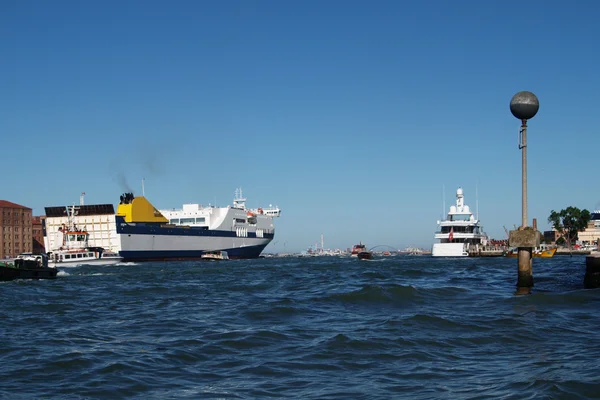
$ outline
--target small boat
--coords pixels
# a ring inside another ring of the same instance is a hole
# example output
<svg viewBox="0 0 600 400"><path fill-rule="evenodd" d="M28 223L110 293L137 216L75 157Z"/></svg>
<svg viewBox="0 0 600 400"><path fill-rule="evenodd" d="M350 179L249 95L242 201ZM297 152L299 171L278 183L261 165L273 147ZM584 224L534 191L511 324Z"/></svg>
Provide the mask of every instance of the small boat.
<svg viewBox="0 0 600 400"><path fill-rule="evenodd" d="M552 258L555 254L557 250L557 248L544 249L536 248L532 251L532 257L535 258ZM515 248L510 250L506 252L505 257L514 258L518 258L518 249Z"/></svg>
<svg viewBox="0 0 600 400"><path fill-rule="evenodd" d="M358 244L353 246L352 253L351 251L351 256L356 257L361 252L366 251L366 246L361 242Z"/></svg>
<svg viewBox="0 0 600 400"><path fill-rule="evenodd" d="M201 259L208 260L227 260L229 259L228 254L226 251L208 251L201 255Z"/></svg>
<svg viewBox="0 0 600 400"><path fill-rule="evenodd" d="M403 255L408 255L412 256L417 255L431 255L431 251L422 249L420 248L412 247L408 247L404 249L399 251L398 250L398 254Z"/></svg>
<svg viewBox="0 0 600 400"><path fill-rule="evenodd" d="M58 271L56 268L49 267L48 262L48 256L45 254L21 253L12 263L8 262L4 262L0 263L0 281L7 281L17 279L55 279Z"/></svg>
<svg viewBox="0 0 600 400"><path fill-rule="evenodd" d="M371 260L373 257L373 253L369 251L362 251L358 253L357 256L359 260Z"/></svg>

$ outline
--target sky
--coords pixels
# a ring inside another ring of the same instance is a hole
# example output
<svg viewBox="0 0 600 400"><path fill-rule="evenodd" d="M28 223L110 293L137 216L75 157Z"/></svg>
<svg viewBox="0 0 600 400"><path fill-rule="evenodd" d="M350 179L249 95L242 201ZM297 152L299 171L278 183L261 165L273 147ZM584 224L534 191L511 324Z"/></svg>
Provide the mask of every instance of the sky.
<svg viewBox="0 0 600 400"><path fill-rule="evenodd" d="M520 1L420 0L186 1L129 0L85 1L0 0L0 129L4 170L0 179L0 198L33 208L33 215L44 215L44 207L77 203L83 191L86 204L116 203L125 190L141 195L143 178L146 197L158 208L178 208L185 203L230 205L236 188L241 187L250 207L280 206L283 214L275 221L276 235L266 252L299 252L323 241L326 248L348 248L362 240L369 248L378 246L431 248L438 222L455 200L456 188L463 187L466 202L478 215L486 232L493 238L505 239L505 230L521 224L521 151L518 147L519 122L508 110L512 96L523 89L535 93L541 105L538 114L529 121L527 141L528 216L537 219L539 230L547 230L549 213L570 206L591 210L600 208L599 164L596 149L599 123L600 55L600 2L537 0Z"/></svg>

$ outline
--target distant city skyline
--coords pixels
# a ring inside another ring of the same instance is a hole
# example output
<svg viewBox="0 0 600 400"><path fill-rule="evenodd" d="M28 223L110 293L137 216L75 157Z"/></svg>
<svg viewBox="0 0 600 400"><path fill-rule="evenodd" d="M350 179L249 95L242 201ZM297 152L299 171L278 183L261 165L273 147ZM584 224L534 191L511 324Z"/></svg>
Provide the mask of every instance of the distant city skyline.
<svg viewBox="0 0 600 400"><path fill-rule="evenodd" d="M521 154L518 148L519 121L510 114L509 101L516 92L529 89L539 97L540 111L528 125L528 219L537 218L539 230L547 230L549 212L572 206L592 211L600 207L600 189L596 183L597 165L593 152L599 126L597 89L599 85L597 44L599 3L580 0L573 5L556 1L376 1L281 2L109 1L103 2L6 0L0 4L0 87L0 129L3 139L5 172L0 179L1 198L33 209L33 215L44 215L44 207L78 203L82 191L87 204L116 203L125 190L141 195L144 178L146 198L160 209L179 208L184 203L231 205L235 188L243 188L248 207L280 206L283 214L275 220L276 236L265 252L301 252L324 238L325 247L345 249L357 244L431 248L438 221L453 201L457 187L463 187L466 204L479 214L484 229L492 238L505 239L504 229L521 223Z"/></svg>

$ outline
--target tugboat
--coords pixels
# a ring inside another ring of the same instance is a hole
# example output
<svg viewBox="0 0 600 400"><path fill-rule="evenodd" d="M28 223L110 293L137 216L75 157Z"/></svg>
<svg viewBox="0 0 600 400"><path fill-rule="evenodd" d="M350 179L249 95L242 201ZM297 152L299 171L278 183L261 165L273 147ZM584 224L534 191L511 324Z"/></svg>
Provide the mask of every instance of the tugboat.
<svg viewBox="0 0 600 400"><path fill-rule="evenodd" d="M48 256L44 254L22 253L15 259L13 263L6 262L0 263L0 281L8 281L16 279L55 279L57 275L58 270L48 266Z"/></svg>
<svg viewBox="0 0 600 400"><path fill-rule="evenodd" d="M367 251L366 248L366 246L361 242L358 244L353 246L353 248L351 254L352 257L358 256L359 253Z"/></svg>
<svg viewBox="0 0 600 400"><path fill-rule="evenodd" d="M359 260L370 260L373 258L373 254L371 251L363 250L357 254Z"/></svg>
<svg viewBox="0 0 600 400"><path fill-rule="evenodd" d="M90 247L88 244L89 238L89 234L86 230L79 227L74 223L73 218L77 212L76 206L67 207L68 224L59 228L57 233L59 237L58 242L62 245L57 249L53 249L48 252L50 266L55 267L59 265L64 266L74 266L84 264L96 264L106 265L115 264L120 262L124 259L119 255L100 247Z"/></svg>

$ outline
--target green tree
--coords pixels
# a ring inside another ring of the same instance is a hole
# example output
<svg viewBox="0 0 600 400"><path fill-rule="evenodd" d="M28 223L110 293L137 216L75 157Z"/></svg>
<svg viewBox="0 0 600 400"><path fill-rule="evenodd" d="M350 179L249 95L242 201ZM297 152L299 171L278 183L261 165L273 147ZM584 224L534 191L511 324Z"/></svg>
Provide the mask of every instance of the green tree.
<svg viewBox="0 0 600 400"><path fill-rule="evenodd" d="M569 249L570 249L573 242L577 240L578 232L584 230L591 218L590 212L586 209L580 210L579 208L570 206L558 212L552 210L547 222L563 237Z"/></svg>

